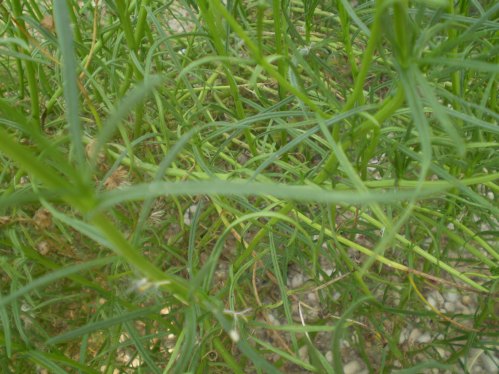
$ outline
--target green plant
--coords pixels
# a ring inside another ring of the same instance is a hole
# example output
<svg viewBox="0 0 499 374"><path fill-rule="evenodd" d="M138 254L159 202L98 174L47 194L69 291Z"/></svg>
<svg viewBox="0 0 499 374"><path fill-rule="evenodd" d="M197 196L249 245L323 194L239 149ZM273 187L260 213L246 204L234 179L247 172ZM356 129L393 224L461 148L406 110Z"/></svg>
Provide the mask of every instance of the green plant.
<svg viewBox="0 0 499 374"><path fill-rule="evenodd" d="M338 372L356 369L382 372L485 368L497 359L494 303L497 299L497 185L497 28L494 22L499 6L492 1L385 1L226 1L213 0L160 2L58 1L47 3L11 0L0 3L1 25L0 172L0 260L2 264L0 294L0 363L6 372L29 372L42 367L52 372L219 372Z"/></svg>

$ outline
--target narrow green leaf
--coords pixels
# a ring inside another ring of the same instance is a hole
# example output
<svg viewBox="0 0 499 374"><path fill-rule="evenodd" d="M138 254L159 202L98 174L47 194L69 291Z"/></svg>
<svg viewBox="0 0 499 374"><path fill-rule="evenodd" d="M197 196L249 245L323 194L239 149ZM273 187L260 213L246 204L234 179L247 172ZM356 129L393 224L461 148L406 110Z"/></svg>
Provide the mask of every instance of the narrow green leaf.
<svg viewBox="0 0 499 374"><path fill-rule="evenodd" d="M159 312L162 306L158 305L144 308L121 314L111 318L104 320L89 323L81 327L51 338L46 341L46 345L53 345L72 340L81 336L87 334L97 331L104 330L115 325L135 320L148 315Z"/></svg>
<svg viewBox="0 0 499 374"><path fill-rule="evenodd" d="M73 35L67 2L65 1L53 1L54 8L53 10L57 35L60 49L62 56L62 75L63 89L66 105L66 116L68 123L72 147L71 153L72 157L81 169L84 165L84 158L83 133L80 122L79 115L79 91L77 81L77 69L78 69L73 42Z"/></svg>
<svg viewBox="0 0 499 374"><path fill-rule="evenodd" d="M116 260L116 257L112 256L89 261L84 263L71 266L49 273L33 281L4 297L0 295L0 308L4 307L9 304L14 300L17 299L34 290L49 284L59 279L97 267L103 266Z"/></svg>
<svg viewBox="0 0 499 374"><path fill-rule="evenodd" d="M398 191L394 190L385 192L375 191L366 191L360 192L355 190L345 191L327 190L314 186L291 186L284 184L256 183L237 179L229 181L214 180L206 181L166 182L153 182L146 184L141 184L122 189L102 193L99 197L100 202L95 211L103 210L124 202L142 200L153 197L166 196L216 195L253 196L273 196L284 199L308 202L333 203L344 204L362 204L378 202L391 203L402 201L412 198L422 198L432 196L452 187L440 185L434 188L421 188L418 194L413 191Z"/></svg>

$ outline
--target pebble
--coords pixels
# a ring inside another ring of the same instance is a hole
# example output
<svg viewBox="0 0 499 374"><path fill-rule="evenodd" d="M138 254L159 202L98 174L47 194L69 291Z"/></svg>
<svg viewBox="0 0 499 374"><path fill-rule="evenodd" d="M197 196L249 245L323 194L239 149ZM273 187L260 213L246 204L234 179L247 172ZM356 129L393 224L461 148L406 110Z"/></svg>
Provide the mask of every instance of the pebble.
<svg viewBox="0 0 499 374"><path fill-rule="evenodd" d="M51 248L50 247L49 243L46 241L42 241L36 245L39 253L44 256L45 256L49 253Z"/></svg>
<svg viewBox="0 0 499 374"><path fill-rule="evenodd" d="M428 303L434 308L436 308L437 304L435 299L431 296L428 296L427 299Z"/></svg>
<svg viewBox="0 0 499 374"><path fill-rule="evenodd" d="M350 343L346 340L345 339L341 339L340 342L340 347L343 348L348 348L350 347Z"/></svg>
<svg viewBox="0 0 499 374"><path fill-rule="evenodd" d="M242 165L244 165L249 159L249 155L245 152L241 153L237 156L237 162Z"/></svg>
<svg viewBox="0 0 499 374"><path fill-rule="evenodd" d="M279 326L280 324L279 320L272 314L270 312L267 316L267 319L269 323L275 326Z"/></svg>
<svg viewBox="0 0 499 374"><path fill-rule="evenodd" d="M435 290L432 294L433 298L435 299L438 304L438 305L442 305L445 301L444 297L442 296L440 292L436 291Z"/></svg>
<svg viewBox="0 0 499 374"><path fill-rule="evenodd" d="M455 303L454 302L454 307L455 311L460 312L461 312L466 309L469 309L459 301Z"/></svg>
<svg viewBox="0 0 499 374"><path fill-rule="evenodd" d="M484 371L482 367L480 366L474 366L471 372L474 374L480 374L484 373Z"/></svg>
<svg viewBox="0 0 499 374"><path fill-rule="evenodd" d="M485 231L489 231L491 230L491 226L487 223L483 222L485 223L481 223L479 227L480 227L480 231L485 232Z"/></svg>
<svg viewBox="0 0 499 374"><path fill-rule="evenodd" d="M329 277L333 273L333 269L323 269L323 272L327 274ZM320 274L319 279L321 282L325 281L324 275Z"/></svg>
<svg viewBox="0 0 499 374"><path fill-rule="evenodd" d="M432 242L432 239L431 238L427 238L423 240L422 244L423 248L429 248Z"/></svg>
<svg viewBox="0 0 499 374"><path fill-rule="evenodd" d="M449 302L453 303L457 302L459 298L459 294L454 290L450 290L445 293L445 299Z"/></svg>
<svg viewBox="0 0 499 374"><path fill-rule="evenodd" d="M495 360L491 357L490 358L489 354L484 352L481 356L481 360L482 364L484 367L486 372L492 374L497 374L499 371L499 359Z"/></svg>
<svg viewBox="0 0 499 374"><path fill-rule="evenodd" d="M289 285L289 286L294 289L299 287L303 285L305 281L303 274L299 273L295 275L291 278Z"/></svg>
<svg viewBox="0 0 499 374"><path fill-rule="evenodd" d="M313 303L317 303L318 299L318 297L316 293L314 292L310 292L312 293L307 294L307 298L309 302Z"/></svg>
<svg viewBox="0 0 499 374"><path fill-rule="evenodd" d="M409 330L406 328L404 328L401 332L399 338L399 345L403 344L407 339L409 335Z"/></svg>
<svg viewBox="0 0 499 374"><path fill-rule="evenodd" d="M438 354L439 354L441 358L446 359L448 356L448 352L443 349L444 348L438 347L436 349Z"/></svg>
<svg viewBox="0 0 499 374"><path fill-rule="evenodd" d="M27 313L25 312L29 312L31 310L31 306L28 304L24 302L23 302L21 306L21 311Z"/></svg>
<svg viewBox="0 0 499 374"><path fill-rule="evenodd" d="M465 315L470 315L474 313L467 307L465 307L463 308L462 309L461 313Z"/></svg>
<svg viewBox="0 0 499 374"><path fill-rule="evenodd" d="M454 304L450 302L446 302L444 305L444 307L446 311L451 313L455 312L456 307L455 304Z"/></svg>
<svg viewBox="0 0 499 374"><path fill-rule="evenodd" d="M431 335L427 332L426 332L417 339L417 343L423 344L431 342Z"/></svg>
<svg viewBox="0 0 499 374"><path fill-rule="evenodd" d="M307 346L303 346L299 349L298 354L300 358L300 359L306 362L310 361L309 360L308 348Z"/></svg>
<svg viewBox="0 0 499 374"><path fill-rule="evenodd" d="M354 374L361 370L361 366L358 361L351 361L343 367L344 374Z"/></svg>
<svg viewBox="0 0 499 374"><path fill-rule="evenodd" d="M197 204L193 204L185 211L183 219L185 225L191 225L192 221L193 218L198 208L198 206Z"/></svg>
<svg viewBox="0 0 499 374"><path fill-rule="evenodd" d="M134 358L130 365L133 368L137 368L141 366L142 364L141 360L139 358L135 358L135 360Z"/></svg>
<svg viewBox="0 0 499 374"><path fill-rule="evenodd" d="M466 295L464 296L463 296L461 301L462 301L463 304L467 306L471 304L472 304L473 301L471 296L467 295Z"/></svg>
<svg viewBox="0 0 499 374"><path fill-rule="evenodd" d="M422 333L418 328L414 328L409 335L408 340L408 344L411 345L415 343L422 334Z"/></svg>
<svg viewBox="0 0 499 374"><path fill-rule="evenodd" d="M327 351L325 355L326 360L330 363L334 362L333 361L333 355L332 351Z"/></svg>

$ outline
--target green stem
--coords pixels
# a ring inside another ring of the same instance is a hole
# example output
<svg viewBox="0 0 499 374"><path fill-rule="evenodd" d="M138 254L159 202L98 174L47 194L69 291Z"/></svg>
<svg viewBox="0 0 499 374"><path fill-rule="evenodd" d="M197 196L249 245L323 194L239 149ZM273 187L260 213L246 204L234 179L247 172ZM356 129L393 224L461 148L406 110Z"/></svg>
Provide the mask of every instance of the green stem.
<svg viewBox="0 0 499 374"><path fill-rule="evenodd" d="M254 237L246 249L235 262L234 267L237 270L244 262L251 253L255 250L260 241L265 237L268 232L275 224L279 222L279 218L272 218ZM394 113L402 104L404 101L404 95L402 90L399 90L396 95L386 101L374 116L377 121L381 123ZM313 183L319 185L326 180L337 166L337 159L334 153L331 153L328 158L321 172L313 179ZM279 214L286 215L294 208L295 204L292 202L288 202L279 210ZM348 140L344 146L348 146L350 143Z"/></svg>
<svg viewBox="0 0 499 374"><path fill-rule="evenodd" d="M352 76L354 80L358 73L357 65L351 42L350 26L349 17L341 1L337 2L339 17L340 15L340 21L342 26L343 38L343 43L347 54L351 69Z"/></svg>
<svg viewBox="0 0 499 374"><path fill-rule="evenodd" d="M213 3L217 3L219 0L211 1L207 1L205 0L198 3L202 15L206 22L213 44L218 55L222 56L226 56L228 55L221 36L226 34L222 29L217 21L218 15L214 14L214 10ZM239 120L245 118L245 111L240 96L238 86L230 67L228 63L224 62L223 65L226 77L230 88L230 92L233 99L236 111L236 115ZM249 129L245 129L244 133L252 154L256 156L258 153L255 140ZM226 13L232 18L232 17L225 7L223 7Z"/></svg>
<svg viewBox="0 0 499 374"><path fill-rule="evenodd" d="M457 97L461 97L461 76L460 78L461 71L457 68L452 74L452 90L453 94ZM457 36L457 30L451 26L448 31L448 35L449 41L453 41ZM454 15L455 13L454 0L449 0L449 14ZM450 57L456 59L458 58L459 50L457 44L453 49ZM458 110L460 103L454 102L455 107L454 109Z"/></svg>
<svg viewBox="0 0 499 374"><path fill-rule="evenodd" d="M35 65L32 61L24 60L23 62L25 67L28 84L28 89L31 102L31 117L39 127L41 122L40 113L39 95L36 75L35 72ZM29 46L29 40L27 36L24 32L27 32L26 26L22 18L22 6L19 0L12 0L11 3L14 16L18 25L18 36ZM29 56L31 52L28 50L23 51Z"/></svg>
<svg viewBox="0 0 499 374"><path fill-rule="evenodd" d="M285 77L287 73L287 58L286 41L283 32L286 26L286 21L283 14L285 10L282 8L283 2L282 0L273 0L274 31L275 53L279 56L281 56L277 63L278 67L278 71L281 76ZM285 98L286 93L285 88L281 85L279 85L279 96L281 100Z"/></svg>
<svg viewBox="0 0 499 374"><path fill-rule="evenodd" d="M408 0L399 0L393 4L394 10L393 21L394 19L395 38L397 42L396 46L398 54L398 59L400 64L404 69L409 65L410 49L411 44L410 41L410 35L408 31Z"/></svg>
<svg viewBox="0 0 499 374"><path fill-rule="evenodd" d="M210 3L222 16L230 25L236 34L244 41L256 63L260 65L272 78L276 80L279 85L299 99L313 111L319 114L322 118L327 118L328 116L322 109L304 93L289 83L285 77L280 74L278 70L263 56L263 51L259 49L257 44L254 43L241 26L232 16L222 4L219 0L212 0Z"/></svg>
<svg viewBox="0 0 499 374"><path fill-rule="evenodd" d="M143 38L145 34L146 30L147 10L147 6L149 6L151 0L142 0L139 5L140 9L139 11L137 25L135 30L134 39L139 47L140 47L141 41Z"/></svg>
<svg viewBox="0 0 499 374"><path fill-rule="evenodd" d="M364 101L363 92L363 86L369 70L376 47L381 37L381 17L384 9L383 0L378 0L376 4L374 19L371 29L371 37L370 37L365 51L363 57L360 70L356 78L353 91L342 109L342 112L346 112L354 107L356 103L361 103Z"/></svg>

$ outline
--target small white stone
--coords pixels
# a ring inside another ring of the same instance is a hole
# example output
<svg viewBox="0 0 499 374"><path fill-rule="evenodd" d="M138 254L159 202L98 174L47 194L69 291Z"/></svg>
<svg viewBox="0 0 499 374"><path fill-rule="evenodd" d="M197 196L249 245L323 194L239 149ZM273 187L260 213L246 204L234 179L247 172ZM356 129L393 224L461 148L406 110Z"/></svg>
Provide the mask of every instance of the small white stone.
<svg viewBox="0 0 499 374"><path fill-rule="evenodd" d="M352 343L357 344L359 341L359 336L355 330L351 335L351 339Z"/></svg>
<svg viewBox="0 0 499 374"><path fill-rule="evenodd" d="M473 301L471 296L467 295L466 295L462 297L462 303L467 306L471 304Z"/></svg>
<svg viewBox="0 0 499 374"><path fill-rule="evenodd" d="M142 364L141 360L138 358L134 358L131 363L131 367L136 368L140 367Z"/></svg>
<svg viewBox="0 0 499 374"><path fill-rule="evenodd" d="M481 223L479 227L480 227L480 231L489 231L491 230L491 226L487 223L483 222L485 223Z"/></svg>
<svg viewBox="0 0 499 374"><path fill-rule="evenodd" d="M444 307L446 311L451 313L455 312L455 304L454 304L450 302L446 302L444 305Z"/></svg>
<svg viewBox="0 0 499 374"><path fill-rule="evenodd" d="M314 292L312 292L308 294L307 295L308 300L312 303L317 303L318 299L317 294Z"/></svg>
<svg viewBox="0 0 499 374"><path fill-rule="evenodd" d="M450 302L454 303L458 301L459 297L459 295L456 290L449 290L449 291L445 293L445 299L449 302Z"/></svg>
<svg viewBox="0 0 499 374"><path fill-rule="evenodd" d="M409 335L408 340L408 344L410 345L414 344L417 340L422 334L422 333L418 328L414 328Z"/></svg>
<svg viewBox="0 0 499 374"><path fill-rule="evenodd" d="M431 296L428 296L427 299L428 303L433 307L436 308L437 304L435 299Z"/></svg>
<svg viewBox="0 0 499 374"><path fill-rule="evenodd" d="M291 288L295 289L303 285L305 280L303 274L298 273L292 277L290 284Z"/></svg>
<svg viewBox="0 0 499 374"><path fill-rule="evenodd" d="M269 323L275 326L279 326L280 324L279 320L272 314L270 312L267 317Z"/></svg>
<svg viewBox="0 0 499 374"><path fill-rule="evenodd" d="M438 354L439 354L441 358L447 358L448 352L443 349L444 348L438 347L436 349ZM438 340L438 337L437 338Z"/></svg>
<svg viewBox="0 0 499 374"><path fill-rule="evenodd" d="M331 276L333 273L335 269L329 268L331 269L324 269L324 272L329 276Z"/></svg>
<svg viewBox="0 0 499 374"><path fill-rule="evenodd" d="M449 230L453 231L455 228L454 224L452 222L448 224L447 227Z"/></svg>
<svg viewBox="0 0 499 374"><path fill-rule="evenodd" d="M22 312L28 312L32 309L30 305L23 301L21 305L21 308L20 308Z"/></svg>
<svg viewBox="0 0 499 374"><path fill-rule="evenodd" d="M485 373L485 372L481 366L473 366L472 373L473 374L481 374Z"/></svg>
<svg viewBox="0 0 499 374"><path fill-rule="evenodd" d="M124 333L122 333L119 338L119 342L122 343L126 342L129 338L128 334Z"/></svg>
<svg viewBox="0 0 499 374"><path fill-rule="evenodd" d="M197 204L193 204L185 211L183 219L185 225L191 225L192 221L193 218L198 208L198 206Z"/></svg>
<svg viewBox="0 0 499 374"><path fill-rule="evenodd" d="M432 242L432 238L430 237L423 239L422 246L425 248L429 248Z"/></svg>
<svg viewBox="0 0 499 374"><path fill-rule="evenodd" d="M482 364L485 369L486 372L492 374L497 374L499 371L499 358L494 357L492 352L489 356L489 354L485 352L481 355L481 360ZM496 358L495 360L493 359Z"/></svg>
<svg viewBox="0 0 499 374"><path fill-rule="evenodd" d="M299 350L298 352L300 359L306 362L308 362L309 359L308 348L307 346L302 346Z"/></svg>
<svg viewBox="0 0 499 374"><path fill-rule="evenodd" d="M361 366L358 361L355 361L355 360L346 364L343 368L344 374L354 374L361 370Z"/></svg>
<svg viewBox="0 0 499 374"><path fill-rule="evenodd" d="M240 338L240 336L237 330L233 329L229 331L229 335L232 341L236 343L239 342Z"/></svg>
<svg viewBox="0 0 499 374"><path fill-rule="evenodd" d="M333 295L332 298L334 301L338 301L341 297L341 293L340 293L336 291Z"/></svg>
<svg viewBox="0 0 499 374"><path fill-rule="evenodd" d="M409 330L406 328L404 328L401 332L399 338L399 345L402 345L408 338L409 334Z"/></svg>
<svg viewBox="0 0 499 374"><path fill-rule="evenodd" d="M170 313L170 309L169 307L165 307L161 309L160 312L161 315L168 315Z"/></svg>
<svg viewBox="0 0 499 374"><path fill-rule="evenodd" d="M340 342L340 347L343 348L348 348L350 347L350 343L346 340L345 339L341 339Z"/></svg>
<svg viewBox="0 0 499 374"><path fill-rule="evenodd" d="M426 332L417 339L417 343L424 344L431 342L431 335L427 332Z"/></svg>
<svg viewBox="0 0 499 374"><path fill-rule="evenodd" d="M465 307L463 308L462 309L461 313L465 315L470 315L474 313L467 307Z"/></svg>
<svg viewBox="0 0 499 374"><path fill-rule="evenodd" d="M487 197L488 199L493 201L495 198L494 193L492 191L488 191L490 192L487 192Z"/></svg>
<svg viewBox="0 0 499 374"><path fill-rule="evenodd" d="M445 301L444 297L442 296L440 292L436 291L435 290L432 294L432 295L436 301L437 301L438 305L442 305Z"/></svg>
<svg viewBox="0 0 499 374"><path fill-rule="evenodd" d="M327 269L323 269L323 271L327 276L331 277L331 276L333 273L335 269L325 268ZM324 281L324 276L321 274L319 277L320 281Z"/></svg>
<svg viewBox="0 0 499 374"><path fill-rule="evenodd" d="M333 361L333 355L332 351L327 351L325 355L326 360L330 363L334 362Z"/></svg>
<svg viewBox="0 0 499 374"><path fill-rule="evenodd" d="M399 293L395 293L393 296L393 303L396 307L397 306L400 304L401 298Z"/></svg>
<svg viewBox="0 0 499 374"><path fill-rule="evenodd" d="M455 312L459 312L460 314L464 309L468 308L459 301L455 303L454 302L454 306Z"/></svg>

